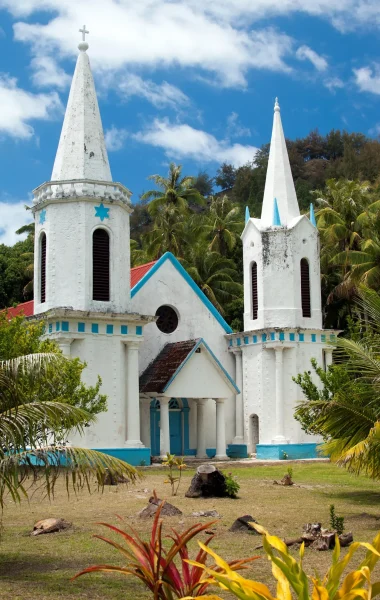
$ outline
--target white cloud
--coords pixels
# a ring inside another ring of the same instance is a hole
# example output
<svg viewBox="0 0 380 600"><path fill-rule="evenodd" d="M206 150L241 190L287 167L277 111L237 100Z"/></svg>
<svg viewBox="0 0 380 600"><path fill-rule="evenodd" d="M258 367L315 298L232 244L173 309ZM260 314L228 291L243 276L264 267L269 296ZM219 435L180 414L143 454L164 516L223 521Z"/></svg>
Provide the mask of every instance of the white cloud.
<svg viewBox="0 0 380 600"><path fill-rule="evenodd" d="M34 71L32 78L33 83L38 87L56 87L59 89L64 89L69 86L71 82L71 78L56 62L52 57L40 55L34 58L31 63L31 66Z"/></svg>
<svg viewBox="0 0 380 600"><path fill-rule="evenodd" d="M14 232L24 225L29 223L33 220L31 212L25 209L25 202L17 202L13 203L0 201L0 243L8 245L13 245L18 241L25 239L26 235L18 235Z"/></svg>
<svg viewBox="0 0 380 600"><path fill-rule="evenodd" d="M7 135L17 138L26 139L32 137L34 133L34 129L29 122L35 119L44 120L48 120L54 117L58 112L62 111L62 106L59 97L55 91L48 94L33 94L17 86L17 80L5 74L0 75L0 132Z"/></svg>
<svg viewBox="0 0 380 600"><path fill-rule="evenodd" d="M117 151L121 149L124 145L125 140L128 136L127 130L123 129L119 129L113 126L108 130L106 130L105 135L105 141L108 151Z"/></svg>
<svg viewBox="0 0 380 600"><path fill-rule="evenodd" d="M296 55L297 59L302 60L309 60L314 66L318 71L323 71L327 69L328 65L327 61L323 57L319 55L313 50L309 47L305 45L301 45L297 50Z"/></svg>
<svg viewBox="0 0 380 600"><path fill-rule="evenodd" d="M218 140L212 135L202 130L195 129L186 124L171 124L168 119L155 119L151 125L144 130L132 136L140 142L152 145L163 149L168 157L176 159L189 158L199 162L228 162L238 167L252 161L258 149L253 146L237 144L232 144L227 140Z"/></svg>
<svg viewBox="0 0 380 600"><path fill-rule="evenodd" d="M380 94L380 63L374 63L373 68L369 67L364 67L357 69L353 69L355 77L355 81L361 92L370 92L376 94Z"/></svg>
<svg viewBox="0 0 380 600"><path fill-rule="evenodd" d="M337 89L339 89L343 88L345 84L344 83L339 77L333 77L326 79L323 83L326 88L327 88L332 92L333 92Z"/></svg>
<svg viewBox="0 0 380 600"><path fill-rule="evenodd" d="M251 132L249 128L243 126L239 121L239 116L237 112L232 112L227 119L227 135L230 137L251 137Z"/></svg>
<svg viewBox="0 0 380 600"><path fill-rule="evenodd" d="M380 123L377 123L368 131L369 135L373 136L378 137L380 136Z"/></svg>
<svg viewBox="0 0 380 600"><path fill-rule="evenodd" d="M136 74L129 73L122 76L118 76L117 88L121 96L125 99L127 99L133 96L138 96L144 98L157 108L161 109L167 107L175 109L190 104L190 99L177 87L164 81L160 85L150 80L144 80Z"/></svg>
<svg viewBox="0 0 380 600"><path fill-rule="evenodd" d="M247 71L253 68L280 71L291 71L284 60L292 53L293 41L289 36L272 28L250 29L249 20L253 21L254 15L251 10L243 27L235 22L235 17L241 16L239 10L233 14L226 6L226 17L217 13L209 0L203 3L183 0L141 0L137 3L131 0L83 0L79 2L63 2L59 0L46 0L44 5L56 14L47 24L19 21L14 24L15 39L30 44L36 56L43 54L60 58L75 57L79 35L77 24L83 22L84 15L91 14L91 24L89 37L91 61L96 71L120 71L126 68L130 71L142 68L168 68L195 69L216 78L222 86L245 86ZM10 0L0 0L6 6L17 16L23 16L42 9L40 0L18 0L16 8Z"/></svg>

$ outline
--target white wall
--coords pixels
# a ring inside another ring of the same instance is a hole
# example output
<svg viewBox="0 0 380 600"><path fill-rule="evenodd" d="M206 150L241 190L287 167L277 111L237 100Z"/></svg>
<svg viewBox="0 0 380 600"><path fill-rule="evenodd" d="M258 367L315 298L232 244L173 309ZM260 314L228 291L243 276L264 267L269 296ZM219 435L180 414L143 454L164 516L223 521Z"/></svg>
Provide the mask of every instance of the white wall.
<svg viewBox="0 0 380 600"><path fill-rule="evenodd" d="M157 355L166 343L188 340L202 337L234 381L235 379L235 359L228 351L228 345L224 337L225 331L168 259L160 267L137 293L132 300L132 310L143 314L154 315L161 305L170 305L176 310L179 316L179 324L177 330L171 334L165 334L159 331L155 323L151 323L144 327L144 340L140 353L140 373L144 370ZM235 435L235 396L231 394L225 404L226 420L226 435L227 443L231 443ZM205 409L207 425L207 447L215 447L215 402L208 402ZM190 410L190 443L192 448L196 447L195 421L194 416L195 410Z"/></svg>
<svg viewBox="0 0 380 600"><path fill-rule="evenodd" d="M244 327L245 331L274 327L322 328L319 253L319 239L317 230L305 216L297 219L287 228L270 228L266 230L260 230L260 221L253 219L249 221L243 234L244 290ZM300 262L303 257L309 260L311 300L311 318L303 318L302 313L300 279ZM252 293L251 266L254 260L257 264L258 294L258 319L252 320Z"/></svg>
<svg viewBox="0 0 380 600"><path fill-rule="evenodd" d="M37 314L55 307L71 307L77 310L108 310L112 312L125 312L129 310L130 300L130 251L129 228L129 208L113 203L105 203L110 218L101 222L99 217L95 216L95 206L99 206L100 199L85 199L56 201L44 206L46 213L46 222L40 225L40 211L36 212L34 280L35 299L34 312ZM106 229L110 236L111 292L111 302L101 302L92 300L92 236L94 229L100 227ZM39 301L40 297L40 237L43 230L47 235L46 300L42 305Z"/></svg>

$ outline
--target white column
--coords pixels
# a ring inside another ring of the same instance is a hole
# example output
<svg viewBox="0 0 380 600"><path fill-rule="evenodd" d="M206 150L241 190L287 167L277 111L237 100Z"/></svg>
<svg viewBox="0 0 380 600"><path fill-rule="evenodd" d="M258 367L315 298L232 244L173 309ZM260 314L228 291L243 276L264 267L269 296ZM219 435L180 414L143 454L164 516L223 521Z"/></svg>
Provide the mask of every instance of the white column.
<svg viewBox="0 0 380 600"><path fill-rule="evenodd" d="M244 444L244 417L243 394L242 360L242 351L237 349L234 353L236 362L236 373L235 380L236 384L240 391L240 393L236 394L235 401L235 436L233 440L233 444Z"/></svg>
<svg viewBox="0 0 380 600"><path fill-rule="evenodd" d="M160 403L160 458L166 458L166 454L170 452L170 438L169 415L169 397L159 397Z"/></svg>
<svg viewBox="0 0 380 600"><path fill-rule="evenodd" d="M324 349L325 353L325 359L326 371L331 364L332 364L333 360L333 348L326 348Z"/></svg>
<svg viewBox="0 0 380 600"><path fill-rule="evenodd" d="M206 399L199 399L195 402L197 402L197 451L196 458L207 458L206 445L206 434L205 411Z"/></svg>
<svg viewBox="0 0 380 600"><path fill-rule="evenodd" d="M151 398L147 398L143 397L145 398L140 398L140 430L141 440L145 447L151 447L150 422L150 406Z"/></svg>
<svg viewBox="0 0 380 600"><path fill-rule="evenodd" d="M216 405L216 459L227 459L226 450L225 420L224 399L222 398L215 399Z"/></svg>
<svg viewBox="0 0 380 600"><path fill-rule="evenodd" d="M126 359L127 363L126 374L126 436L125 447L143 447L140 438L140 414L139 391L139 370L138 361L139 343L129 341L126 345Z"/></svg>
<svg viewBox="0 0 380 600"><path fill-rule="evenodd" d="M73 339L65 338L60 338L62 339L57 339L57 342L61 351L62 351L63 356L68 357L72 356L71 355L71 344L73 341Z"/></svg>
<svg viewBox="0 0 380 600"><path fill-rule="evenodd" d="M276 389L276 435L274 441L277 443L281 443L286 442L284 435L284 408L283 385L283 346L275 347L275 351Z"/></svg>

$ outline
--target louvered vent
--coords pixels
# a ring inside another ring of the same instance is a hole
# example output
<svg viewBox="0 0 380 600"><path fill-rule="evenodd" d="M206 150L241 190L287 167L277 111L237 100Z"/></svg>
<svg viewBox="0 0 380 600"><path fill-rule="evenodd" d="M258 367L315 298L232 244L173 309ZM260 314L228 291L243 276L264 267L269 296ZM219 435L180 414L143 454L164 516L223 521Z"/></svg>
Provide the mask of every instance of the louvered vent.
<svg viewBox="0 0 380 600"><path fill-rule="evenodd" d="M310 288L309 265L307 259L303 258L300 263L301 277L301 293L302 311L303 317L311 318L311 307Z"/></svg>
<svg viewBox="0 0 380 600"><path fill-rule="evenodd" d="M41 244L40 267L40 300L43 304L46 300L46 243L46 235L44 232L41 237Z"/></svg>
<svg viewBox="0 0 380 600"><path fill-rule="evenodd" d="M252 319L254 320L258 318L258 294L257 271L257 264L255 261L252 265L251 269L252 289Z"/></svg>
<svg viewBox="0 0 380 600"><path fill-rule="evenodd" d="M109 237L108 233L103 229L96 229L93 234L93 299L100 301L110 301L110 260Z"/></svg>

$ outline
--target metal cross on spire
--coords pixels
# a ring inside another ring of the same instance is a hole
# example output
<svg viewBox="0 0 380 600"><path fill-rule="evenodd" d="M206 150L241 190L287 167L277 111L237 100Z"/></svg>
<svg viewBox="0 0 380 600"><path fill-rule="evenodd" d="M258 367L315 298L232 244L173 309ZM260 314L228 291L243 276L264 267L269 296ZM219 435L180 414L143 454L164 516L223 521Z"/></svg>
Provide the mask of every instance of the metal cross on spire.
<svg viewBox="0 0 380 600"><path fill-rule="evenodd" d="M82 29L78 29L80 30L78 31L82 33L82 40L85 41L85 35L90 33L88 32L90 31L86 30L86 26L84 24Z"/></svg>

